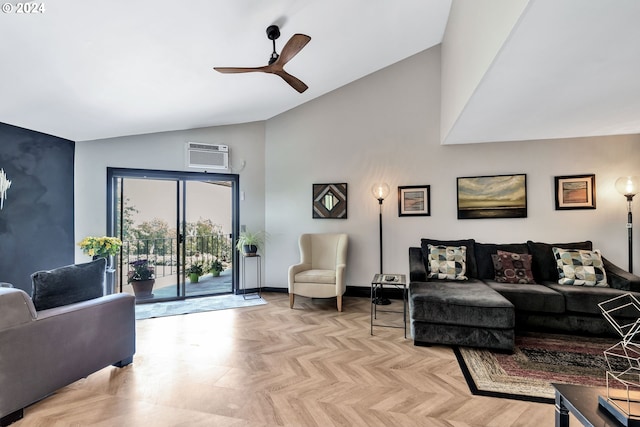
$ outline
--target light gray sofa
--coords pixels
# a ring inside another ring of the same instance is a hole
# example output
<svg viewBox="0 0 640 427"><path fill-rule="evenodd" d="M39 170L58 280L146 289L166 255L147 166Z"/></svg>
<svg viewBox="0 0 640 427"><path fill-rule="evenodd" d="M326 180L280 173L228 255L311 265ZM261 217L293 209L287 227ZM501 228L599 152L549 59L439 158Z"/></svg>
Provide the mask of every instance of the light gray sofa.
<svg viewBox="0 0 640 427"><path fill-rule="evenodd" d="M410 280L409 289L409 307L412 336L416 345L442 344L492 348L509 351L513 349L516 330L543 330L574 334L616 335L614 330L601 314L598 303L629 292L640 299L640 278L623 270L603 258L608 287L599 287L558 284L559 275L552 247L573 249L592 250L592 241L564 243L543 243L530 241L508 244L478 243L474 239L446 240L421 239L421 247L409 247ZM466 246L466 280L443 280L428 278L429 266L425 256L428 244L459 247ZM536 283L502 283L495 280L496 275L492 258L499 251L532 255L531 272ZM636 316L635 312L621 312L617 314L624 317Z"/></svg>
<svg viewBox="0 0 640 427"><path fill-rule="evenodd" d="M127 294L114 294L37 311L30 296L21 289L0 288L0 427L10 424L23 417L23 408L53 393L59 389L110 365L121 367L131 363L135 350L135 297Z"/></svg>

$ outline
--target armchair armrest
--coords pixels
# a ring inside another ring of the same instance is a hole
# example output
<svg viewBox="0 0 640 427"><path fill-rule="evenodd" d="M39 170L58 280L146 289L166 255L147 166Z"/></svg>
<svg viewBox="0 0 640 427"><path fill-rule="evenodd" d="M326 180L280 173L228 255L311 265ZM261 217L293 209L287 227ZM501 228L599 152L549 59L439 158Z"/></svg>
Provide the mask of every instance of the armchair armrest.
<svg viewBox="0 0 640 427"><path fill-rule="evenodd" d="M303 271L312 269L311 268L311 264L307 263L299 263L301 264L296 264L289 267L288 274L288 278L289 292L293 291L292 290L291 287L294 282L295 275Z"/></svg>
<svg viewBox="0 0 640 427"><path fill-rule="evenodd" d="M0 313L3 313L0 317L0 331L21 325L29 323L35 320L37 315L30 297L22 290L14 288L0 288Z"/></svg>
<svg viewBox="0 0 640 427"><path fill-rule="evenodd" d="M421 248L415 247L409 247L409 255L410 273L409 277L411 282L420 281L427 281L427 274L424 262Z"/></svg>
<svg viewBox="0 0 640 427"><path fill-rule="evenodd" d="M612 263L604 257L602 257L605 270L609 284L612 288L629 291L640 292L640 277L626 271L620 267Z"/></svg>

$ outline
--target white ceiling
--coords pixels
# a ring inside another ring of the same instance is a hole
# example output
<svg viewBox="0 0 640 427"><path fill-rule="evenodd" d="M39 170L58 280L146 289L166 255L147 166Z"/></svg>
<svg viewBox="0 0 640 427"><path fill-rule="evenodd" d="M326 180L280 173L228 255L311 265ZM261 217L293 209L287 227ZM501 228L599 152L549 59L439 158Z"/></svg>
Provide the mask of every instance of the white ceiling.
<svg viewBox="0 0 640 427"><path fill-rule="evenodd" d="M77 141L144 133L265 120L441 42L451 2L447 0L201 0L178 1L158 0L44 0L45 12L40 14L0 13L0 121ZM275 75L260 73L225 75L212 70L213 66L266 66L272 50L272 42L266 37L266 28L272 24L280 25L281 37L275 42L278 51L295 32L310 35L311 41L284 69L306 83L310 88L301 95Z"/></svg>
<svg viewBox="0 0 640 427"><path fill-rule="evenodd" d="M452 0L191 0L182 2L163 0L44 0L45 13L34 14L0 13L0 121L77 141L136 134L265 120L441 42ZM635 133L640 131L640 0L532 0L447 137L446 143L457 143ZM266 66L272 47L264 32L269 24L280 24L282 36L277 42L278 52L294 32L311 35L312 41L284 68L310 86L300 95L277 76L260 73L226 75L215 72L213 66Z"/></svg>

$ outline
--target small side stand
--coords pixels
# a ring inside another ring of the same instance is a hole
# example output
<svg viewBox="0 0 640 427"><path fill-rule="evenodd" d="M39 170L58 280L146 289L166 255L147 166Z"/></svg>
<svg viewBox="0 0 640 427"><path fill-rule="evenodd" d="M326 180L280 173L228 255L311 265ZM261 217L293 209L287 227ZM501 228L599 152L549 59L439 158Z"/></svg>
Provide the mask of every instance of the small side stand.
<svg viewBox="0 0 640 427"><path fill-rule="evenodd" d="M248 256L242 255L242 291L243 299L256 299L261 298L261 255L257 254L253 256ZM256 259L256 267L257 287L255 292L247 293L247 289L246 287L247 283L246 278L246 259L249 258Z"/></svg>

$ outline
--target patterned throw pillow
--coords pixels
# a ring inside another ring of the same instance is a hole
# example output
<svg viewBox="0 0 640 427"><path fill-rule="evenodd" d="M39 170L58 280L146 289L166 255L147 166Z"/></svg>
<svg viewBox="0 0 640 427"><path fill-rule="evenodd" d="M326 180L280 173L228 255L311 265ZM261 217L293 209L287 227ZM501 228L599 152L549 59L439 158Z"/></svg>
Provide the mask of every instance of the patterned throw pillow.
<svg viewBox="0 0 640 427"><path fill-rule="evenodd" d="M498 250L496 254L491 255L493 262L495 273L495 281L502 283L525 284L534 284L535 282L531 268L532 256L529 254L520 254Z"/></svg>
<svg viewBox="0 0 640 427"><path fill-rule="evenodd" d="M455 247L453 246L438 246L429 244L428 247L429 278L456 280L467 280L466 274L466 246Z"/></svg>
<svg viewBox="0 0 640 427"><path fill-rule="evenodd" d="M558 283L561 284L585 286L595 286L604 287L608 286L605 272L601 255L599 250L595 250L591 251L587 250L565 249L554 247L552 248L556 261L559 277Z"/></svg>

